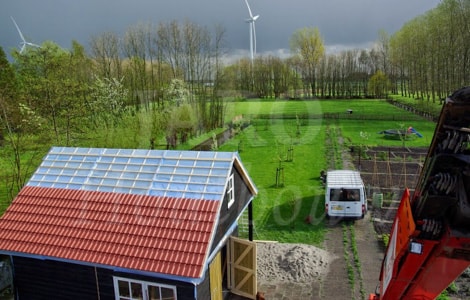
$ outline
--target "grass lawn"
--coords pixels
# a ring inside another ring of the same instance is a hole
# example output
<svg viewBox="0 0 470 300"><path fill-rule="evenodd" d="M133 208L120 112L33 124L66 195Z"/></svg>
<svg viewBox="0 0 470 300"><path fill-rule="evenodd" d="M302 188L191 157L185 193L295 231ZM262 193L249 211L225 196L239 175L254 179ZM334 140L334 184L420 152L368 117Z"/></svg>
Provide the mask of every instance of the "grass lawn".
<svg viewBox="0 0 470 300"><path fill-rule="evenodd" d="M298 114L307 113L311 115L320 115L326 113L335 113L342 114L351 109L355 115L366 116L370 116L383 115L392 116L398 120L410 120L419 119L417 116L410 112L405 111L390 104L384 100L311 100L299 101L251 100L253 101L233 102L227 102L226 115L226 120L231 120L234 116L243 115L254 119L258 115Z"/></svg>
<svg viewBox="0 0 470 300"><path fill-rule="evenodd" d="M312 122L299 128L300 134L296 135L297 128L294 120L274 120L266 124L251 126L218 149L222 151L237 151L241 141L240 156L249 173L259 190L259 194L254 203L255 239L266 240L274 240L282 242L299 242L318 245L322 243L325 230L323 221L324 191L319 178L320 172L325 166L324 154L325 150L324 145L325 136L322 123ZM280 186L276 186L276 169L281 166L284 171L283 180L278 181ZM293 161L286 161L291 145L293 156ZM304 219L311 216L312 224L306 224Z"/></svg>
<svg viewBox="0 0 470 300"><path fill-rule="evenodd" d="M413 98L405 97L395 94L393 94L388 96L392 97L391 98L405 104L419 109L425 111L430 112L434 114L439 114L442 108L442 102L436 99L434 102L432 100L414 99Z"/></svg>
<svg viewBox="0 0 470 300"><path fill-rule="evenodd" d="M428 147L432 140L436 124L423 119L424 120L415 120L407 122L383 121L365 120L367 121L355 120L341 120L340 125L342 136L349 142L355 145L380 146L402 146L404 145L408 147ZM391 129L405 129L411 126L424 136L423 137L405 141L405 143L399 140L392 140L384 138L383 134L379 134L380 131Z"/></svg>

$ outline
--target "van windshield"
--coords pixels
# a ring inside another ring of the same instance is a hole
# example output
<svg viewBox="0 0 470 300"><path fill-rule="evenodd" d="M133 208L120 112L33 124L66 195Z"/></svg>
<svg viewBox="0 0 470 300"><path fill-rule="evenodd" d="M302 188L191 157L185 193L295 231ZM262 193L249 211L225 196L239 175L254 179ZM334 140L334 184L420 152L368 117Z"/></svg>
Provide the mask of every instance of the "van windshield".
<svg viewBox="0 0 470 300"><path fill-rule="evenodd" d="M360 190L358 189L345 189L347 188L335 189L334 188L330 190L330 201L360 201Z"/></svg>

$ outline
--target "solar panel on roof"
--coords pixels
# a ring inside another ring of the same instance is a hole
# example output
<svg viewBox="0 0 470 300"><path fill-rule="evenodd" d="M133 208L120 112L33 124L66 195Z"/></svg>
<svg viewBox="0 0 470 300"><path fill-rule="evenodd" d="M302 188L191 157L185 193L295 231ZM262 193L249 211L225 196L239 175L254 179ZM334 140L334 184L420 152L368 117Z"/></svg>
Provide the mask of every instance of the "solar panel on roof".
<svg viewBox="0 0 470 300"><path fill-rule="evenodd" d="M174 196L201 199L222 200L226 181L231 169L235 153L225 152L169 151L163 150L122 149L54 147L50 151L27 185L33 186L75 189L152 195L157 196Z"/></svg>

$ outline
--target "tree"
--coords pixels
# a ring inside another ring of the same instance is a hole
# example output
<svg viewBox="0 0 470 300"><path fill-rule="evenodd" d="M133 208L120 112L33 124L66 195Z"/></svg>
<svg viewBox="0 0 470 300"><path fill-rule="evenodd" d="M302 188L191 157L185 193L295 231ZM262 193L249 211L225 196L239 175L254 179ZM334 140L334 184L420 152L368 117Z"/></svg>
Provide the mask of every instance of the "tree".
<svg viewBox="0 0 470 300"><path fill-rule="evenodd" d="M17 192L23 187L31 172L34 165L29 161L25 161L23 153L28 152L31 159L35 158L36 150L41 142L41 128L44 121L22 101L22 96L16 75L13 68L7 60L3 50L0 46L0 144L2 146L2 156L11 162L11 169L6 170L5 183L9 199L13 199Z"/></svg>
<svg viewBox="0 0 470 300"><path fill-rule="evenodd" d="M122 81L115 78L111 79L106 78L102 79L96 77L93 85L91 89L91 98L88 105L92 122L96 128L103 125L109 129L118 124L120 119L126 108L125 101L128 96L128 91L122 83Z"/></svg>
<svg viewBox="0 0 470 300"><path fill-rule="evenodd" d="M172 147L176 146L179 134L179 138L182 143L186 142L188 135L192 133L197 127L197 115L194 109L194 104L190 104L189 97L190 93L185 82L178 79L173 79L167 90L167 98L171 105L166 107L165 112L167 122L166 124L167 132L166 136L168 145Z"/></svg>
<svg viewBox="0 0 470 300"><path fill-rule="evenodd" d="M2 47L0 45L0 95L6 98L11 98L15 96L17 86L16 85L16 78L14 70L8 61L5 53Z"/></svg>
<svg viewBox="0 0 470 300"><path fill-rule="evenodd" d="M15 73L13 68L8 61L2 47L0 47L0 106L1 110L0 119L0 146L3 142L3 129L10 126L15 127L15 123L17 123L19 118L19 112L17 108L16 102L18 91L18 87Z"/></svg>
<svg viewBox="0 0 470 300"><path fill-rule="evenodd" d="M287 63L289 67L292 71L292 76L289 83L290 86L293 91L292 95L290 95L291 98L298 99L302 96L300 95L301 81L301 60L300 56L292 56L287 59Z"/></svg>
<svg viewBox="0 0 470 300"><path fill-rule="evenodd" d="M387 95L390 85L389 81L387 77L383 72L379 70L373 75L369 81L368 89L370 94L375 96L375 98L385 98Z"/></svg>
<svg viewBox="0 0 470 300"><path fill-rule="evenodd" d="M253 81L252 66L251 61L247 58L242 58L236 63L235 80L236 84L235 85L237 90L241 91L243 96L253 97Z"/></svg>
<svg viewBox="0 0 470 300"><path fill-rule="evenodd" d="M290 69L288 66L287 62L278 57L270 56L268 58L268 64L271 71L272 81L272 89L275 98L280 98L281 94L287 92L291 81L292 74Z"/></svg>
<svg viewBox="0 0 470 300"><path fill-rule="evenodd" d="M185 82L183 80L179 79L173 79L170 83L169 87L167 89L167 99L169 103L168 107L175 106L177 107L189 102L190 93Z"/></svg>
<svg viewBox="0 0 470 300"><path fill-rule="evenodd" d="M85 56L84 48L75 41L72 46L72 52L64 49L52 42L44 42L40 48L29 48L21 54L17 52L13 53L18 78L27 107L39 116L48 121L43 125L50 128L56 143L63 143L65 137L66 144L70 142L71 130L79 129L82 124L78 121L72 125L71 121L84 113L83 107L86 101L85 86L92 73L91 63Z"/></svg>
<svg viewBox="0 0 470 300"><path fill-rule="evenodd" d="M324 54L325 50L323 41L318 28L303 28L295 31L290 40L290 47L294 54L300 56L302 61L303 80L310 85L312 98L316 95L316 69L320 60Z"/></svg>
<svg viewBox="0 0 470 300"><path fill-rule="evenodd" d="M83 132L83 128L88 125L83 123L83 117L88 115L86 108L86 104L89 99L89 87L91 83L91 72L93 72L92 62L87 56L84 47L76 41L72 41L71 51L69 53L68 59L64 60L64 68L68 78L63 81L65 91L62 95L62 106L61 117L66 138L65 143L68 146L72 145L73 136Z"/></svg>
<svg viewBox="0 0 470 300"><path fill-rule="evenodd" d="M391 67L396 70L401 92L406 96L428 101L444 98L450 92L461 86L469 84L470 76L468 70L470 63L470 26L467 20L470 15L470 2L466 0L443 0L437 7L409 21L390 38L390 57ZM398 80L392 77L392 81Z"/></svg>
<svg viewBox="0 0 470 300"><path fill-rule="evenodd" d="M368 86L368 80L371 73L372 75L370 63L370 58L369 53L364 48L362 51L361 49L358 59L358 71L360 75L361 86L361 90L365 97L369 96L368 95L367 84Z"/></svg>
<svg viewBox="0 0 470 300"><path fill-rule="evenodd" d="M221 24L216 24L214 32L214 36L212 44L212 51L211 76L212 80L209 112L209 117L208 124L209 128L214 128L222 126L224 122L224 102L222 97L220 94L222 84L226 77L226 75L223 68L222 57L226 52L225 47L225 29Z"/></svg>
<svg viewBox="0 0 470 300"><path fill-rule="evenodd" d="M172 71L172 78L183 78L183 62L182 58L183 46L183 38L180 26L176 20L174 20L168 24L160 23L157 29L158 41L157 41L159 50L161 51L162 57L170 66Z"/></svg>
<svg viewBox="0 0 470 300"><path fill-rule="evenodd" d="M9 119L8 112L3 105L0 105L2 115L0 118L6 127L6 140L9 146L5 149L6 157L10 157L10 162L12 166L11 171L12 173L10 178L7 178L6 183L10 198L13 199L17 192L23 187L27 180L31 175L31 173L36 166L33 162L42 151L37 151L48 141L44 137L42 128L44 123L42 118L37 115L36 113L23 103L18 103L19 119L15 124L9 123ZM27 151L30 159L26 160L23 157Z"/></svg>
<svg viewBox="0 0 470 300"><path fill-rule="evenodd" d="M150 98L148 93L150 89L147 73L147 48L146 43L148 42L147 33L150 28L142 24L138 24L129 28L125 34L123 41L124 52L127 57L127 70L125 78L129 83L130 93L134 107L138 110L142 103L144 107L148 107Z"/></svg>
<svg viewBox="0 0 470 300"><path fill-rule="evenodd" d="M389 60L390 58L390 37L388 33L384 30L380 30L379 33L379 38L375 45L379 59L379 68L388 76L390 76L390 71L391 73Z"/></svg>
<svg viewBox="0 0 470 300"><path fill-rule="evenodd" d="M111 78L122 78L122 61L119 49L120 49L119 38L115 33L111 32L105 32L100 35L96 36L92 36L90 44L93 59L97 67L98 74L100 77Z"/></svg>
<svg viewBox="0 0 470 300"><path fill-rule="evenodd" d="M270 96L272 84L271 79L272 75L271 70L268 64L268 59L262 56L258 56L255 60L253 66L253 76L254 90L258 98L262 98Z"/></svg>

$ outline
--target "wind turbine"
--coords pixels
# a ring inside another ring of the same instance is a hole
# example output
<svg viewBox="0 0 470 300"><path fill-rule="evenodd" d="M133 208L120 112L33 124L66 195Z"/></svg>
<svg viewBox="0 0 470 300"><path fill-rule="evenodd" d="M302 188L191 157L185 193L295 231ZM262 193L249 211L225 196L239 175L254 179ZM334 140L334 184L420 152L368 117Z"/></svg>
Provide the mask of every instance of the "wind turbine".
<svg viewBox="0 0 470 300"><path fill-rule="evenodd" d="M259 14L254 16L253 15L247 0L245 0L245 2L247 6L250 17L250 18L245 21L249 23L250 29L250 53L252 64L256 53L256 38L255 21L259 18Z"/></svg>
<svg viewBox="0 0 470 300"><path fill-rule="evenodd" d="M21 44L20 52L18 53L22 54L24 50L27 45L30 46L36 47L40 48L40 46L36 44L29 42L26 41L20 29L12 16L11 17L11 18L18 32L21 39L22 40L20 44Z"/></svg>

